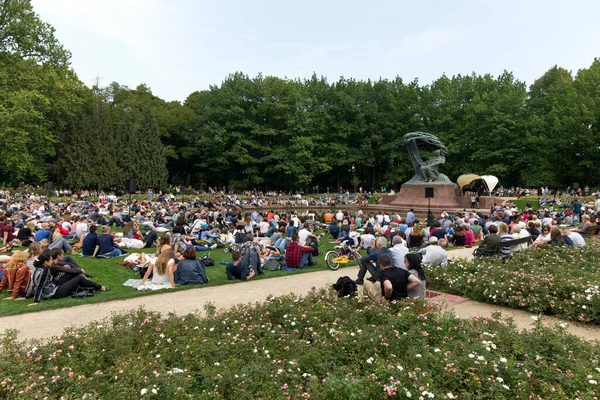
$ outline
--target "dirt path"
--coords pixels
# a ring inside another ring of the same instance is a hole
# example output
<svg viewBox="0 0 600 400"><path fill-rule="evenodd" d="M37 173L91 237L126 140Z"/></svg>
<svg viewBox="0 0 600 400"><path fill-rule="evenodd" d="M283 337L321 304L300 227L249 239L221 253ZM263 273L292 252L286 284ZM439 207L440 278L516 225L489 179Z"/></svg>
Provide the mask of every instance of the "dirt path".
<svg viewBox="0 0 600 400"><path fill-rule="evenodd" d="M174 292L167 292L145 297L72 307L0 318L0 333L11 327L19 327L19 339L42 339L60 335L67 326L80 326L109 317L114 313L137 309L142 306L147 310L164 313L173 312L179 315L197 312L202 315L206 302L212 302L218 308L229 308L237 304L260 301L271 295L278 296L287 294L292 292L301 295L308 293L311 289L327 286L334 282L341 276L347 275L355 279L359 267L340 268L336 271L316 271L312 273L294 274L276 278ZM530 328L533 321L529 313L472 301L464 301L457 304L445 306L461 318L471 318L475 316L489 316L496 311L500 311L513 317L519 328ZM567 322L567 329L573 334L586 339L600 339L600 328ZM449 252L449 258L471 258L472 249L460 249ZM543 321L550 325L563 322L557 319L547 318ZM444 302L442 297L435 302Z"/></svg>

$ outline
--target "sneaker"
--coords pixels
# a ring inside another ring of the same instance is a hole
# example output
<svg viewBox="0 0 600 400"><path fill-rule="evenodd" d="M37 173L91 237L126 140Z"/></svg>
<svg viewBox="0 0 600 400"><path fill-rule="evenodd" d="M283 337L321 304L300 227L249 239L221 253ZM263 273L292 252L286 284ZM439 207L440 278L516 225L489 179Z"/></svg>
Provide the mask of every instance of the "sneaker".
<svg viewBox="0 0 600 400"><path fill-rule="evenodd" d="M363 285L363 280L361 279L357 279L353 282L357 285Z"/></svg>
<svg viewBox="0 0 600 400"><path fill-rule="evenodd" d="M212 245L209 247L213 250L217 248L218 244L216 243Z"/></svg>

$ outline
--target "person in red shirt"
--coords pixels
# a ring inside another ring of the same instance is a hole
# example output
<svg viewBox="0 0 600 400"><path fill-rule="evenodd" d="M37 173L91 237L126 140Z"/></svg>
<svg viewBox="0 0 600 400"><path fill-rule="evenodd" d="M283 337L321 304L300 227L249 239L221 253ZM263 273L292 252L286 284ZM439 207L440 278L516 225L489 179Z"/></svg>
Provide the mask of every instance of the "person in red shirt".
<svg viewBox="0 0 600 400"><path fill-rule="evenodd" d="M299 245L299 237L297 233L292 234L292 242L287 245L285 253L286 266L281 269L288 270L296 270L309 266L315 265L316 263L313 259L312 252L315 250L309 246L303 246Z"/></svg>
<svg viewBox="0 0 600 400"><path fill-rule="evenodd" d="M5 287L12 294L2 300L18 300L18 296L25 294L29 285L30 285L32 273L30 268L26 264L28 257L28 253L24 251L17 251L12 257L7 266L6 270L0 283L0 292L2 292Z"/></svg>

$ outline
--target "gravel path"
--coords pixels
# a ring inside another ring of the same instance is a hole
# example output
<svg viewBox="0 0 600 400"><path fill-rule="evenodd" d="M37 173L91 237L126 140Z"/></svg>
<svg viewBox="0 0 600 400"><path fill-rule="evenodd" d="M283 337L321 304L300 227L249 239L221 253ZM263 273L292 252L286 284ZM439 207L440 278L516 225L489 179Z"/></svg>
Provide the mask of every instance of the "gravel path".
<svg viewBox="0 0 600 400"><path fill-rule="evenodd" d="M0 332L4 332L9 327L19 326L19 339L43 339L60 335L66 327L83 325L110 317L114 313L137 309L143 306L146 310L164 313L173 312L179 315L198 312L202 316L206 302L211 302L218 308L228 308L237 304L261 301L270 295L278 296L287 294L292 292L301 295L308 293L311 289L327 286L334 282L341 276L348 275L354 279L358 271L357 265L333 271L316 271L312 273L294 274L276 278L236 283L234 284L163 293L145 297L114 301L25 314L0 318ZM531 328L533 321L530 313L468 300L451 306L445 306L461 318L471 318L475 316L491 316L492 312L500 311L514 318L518 327L525 329ZM600 328L571 322L567 322L567 329L573 334L589 340L600 339ZM449 258L471 258L472 249L460 249L449 252ZM544 318L544 323L550 325L564 322L553 318Z"/></svg>

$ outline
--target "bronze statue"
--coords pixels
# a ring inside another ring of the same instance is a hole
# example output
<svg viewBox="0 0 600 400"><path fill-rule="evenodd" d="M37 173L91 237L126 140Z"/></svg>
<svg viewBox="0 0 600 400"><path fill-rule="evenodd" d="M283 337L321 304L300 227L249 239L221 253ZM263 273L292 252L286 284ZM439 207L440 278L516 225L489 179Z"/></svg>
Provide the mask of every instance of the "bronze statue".
<svg viewBox="0 0 600 400"><path fill-rule="evenodd" d="M438 172L439 166L445 163L445 156L448 152L447 148L440 142L438 138L431 134L424 132L413 132L404 135L404 143L416 173L414 177L406 183L413 184L452 184L449 178L445 175ZM426 160L422 160L419 150L419 144L426 148L435 149L434 154Z"/></svg>

